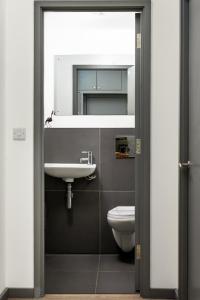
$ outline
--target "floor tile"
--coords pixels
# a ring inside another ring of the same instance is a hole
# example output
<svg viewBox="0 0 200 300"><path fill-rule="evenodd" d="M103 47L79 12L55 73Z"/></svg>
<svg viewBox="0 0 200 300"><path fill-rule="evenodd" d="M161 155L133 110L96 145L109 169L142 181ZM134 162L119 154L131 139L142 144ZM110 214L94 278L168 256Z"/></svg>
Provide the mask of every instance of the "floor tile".
<svg viewBox="0 0 200 300"><path fill-rule="evenodd" d="M140 297L139 294L115 294L103 294L99 295L91 294L46 294L45 297L39 298L41 300L123 300L141 300L144 299ZM16 299L12 298L12 300L19 300L20 298ZM21 300L25 300L23 299L21 297ZM168 300L166 299L161 299L164 300ZM145 300L149 300L151 299L147 299ZM150 300L154 300L156 299L152 299Z"/></svg>
<svg viewBox="0 0 200 300"><path fill-rule="evenodd" d="M58 271L77 272L81 271L88 272L97 272L98 268L99 260L99 255L75 255L71 254L73 255L46 255L46 271Z"/></svg>
<svg viewBox="0 0 200 300"><path fill-rule="evenodd" d="M123 255L101 255L100 258L100 265L99 270L102 271L134 271L134 258L133 254L129 255L130 254L125 254Z"/></svg>
<svg viewBox="0 0 200 300"><path fill-rule="evenodd" d="M127 294L134 293L135 291L135 273L133 272L98 272L98 277L96 293L109 293L113 294L122 293Z"/></svg>
<svg viewBox="0 0 200 300"><path fill-rule="evenodd" d="M93 294L88 294L80 295L82 294L72 295L58 295L52 294L54 295L49 294L44 297L45 298L40 298L40 300L142 300L142 298L140 298L139 294L100 294L97 295ZM148 300L147 298L146 300Z"/></svg>
<svg viewBox="0 0 200 300"><path fill-rule="evenodd" d="M89 293L94 293L95 289L96 281L96 272L69 272L57 271L55 272L48 272L47 276L46 277L46 286L45 291L46 293L55 294L65 294L69 293L74 294L80 293L82 294Z"/></svg>
<svg viewBox="0 0 200 300"><path fill-rule="evenodd" d="M69 294L67 293L76 294L80 293L83 294L91 294L96 292L97 294L106 293L111 294L116 293L127 294L135 292L134 276L135 276L134 270L133 257L127 254L119 255L96 255L76 255L73 254L69 255L46 255L46 288L45 292L51 294Z"/></svg>

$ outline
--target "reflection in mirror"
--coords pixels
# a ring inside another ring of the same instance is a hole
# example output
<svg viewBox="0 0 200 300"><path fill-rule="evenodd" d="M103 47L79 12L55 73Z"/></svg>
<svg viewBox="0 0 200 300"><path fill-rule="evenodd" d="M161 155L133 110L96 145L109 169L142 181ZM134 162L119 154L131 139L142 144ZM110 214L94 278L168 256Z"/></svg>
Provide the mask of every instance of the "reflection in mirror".
<svg viewBox="0 0 200 300"><path fill-rule="evenodd" d="M134 76L134 66L112 66L102 66L99 65L95 66L74 66L73 77L73 113L80 115L121 115L134 114L134 99L133 94L128 95L128 79L131 75Z"/></svg>
<svg viewBox="0 0 200 300"><path fill-rule="evenodd" d="M51 116L52 111L54 112L53 119L61 117L92 115L115 116L119 115L124 116L134 116L135 112L135 13L131 12L45 12L44 19L44 120Z"/></svg>
<svg viewBox="0 0 200 300"><path fill-rule="evenodd" d="M135 157L135 136L128 135L130 136L117 136L115 139L115 157L118 159L132 158Z"/></svg>

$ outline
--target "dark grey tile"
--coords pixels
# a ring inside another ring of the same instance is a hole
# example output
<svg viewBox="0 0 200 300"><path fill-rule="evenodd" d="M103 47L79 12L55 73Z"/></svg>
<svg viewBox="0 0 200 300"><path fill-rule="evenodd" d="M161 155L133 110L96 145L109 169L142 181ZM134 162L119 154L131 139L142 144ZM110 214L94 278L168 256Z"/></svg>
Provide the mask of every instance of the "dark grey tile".
<svg viewBox="0 0 200 300"><path fill-rule="evenodd" d="M114 255L105 255L105 254L100 256L100 263L99 270L102 271L128 271L126 272L134 271L134 255L133 253L129 254L125 253L126 254Z"/></svg>
<svg viewBox="0 0 200 300"><path fill-rule="evenodd" d="M52 190L66 190L66 184L62 179L53 177L51 176L49 176L45 174L45 191Z"/></svg>
<svg viewBox="0 0 200 300"><path fill-rule="evenodd" d="M87 128L74 128L70 129L64 128L52 128L50 129L45 129L45 162L52 162L63 163L61 162L70 163L79 163L81 155L81 151L86 150L93 151L94 156L94 160L98 161L98 157L99 129Z"/></svg>
<svg viewBox="0 0 200 300"><path fill-rule="evenodd" d="M72 187L77 190L97 190L99 186L99 171L98 173L99 165L99 129L87 128L73 128L69 129L65 128L53 128L49 129L45 129L44 141L45 157L45 162L52 163L80 163L80 157L82 156L81 151L93 151L93 160L97 165L97 169L96 173L97 177L95 180L89 182L85 179L76 179ZM50 189L63 189L63 184L61 180L47 178L45 188L49 190Z"/></svg>
<svg viewBox="0 0 200 300"><path fill-rule="evenodd" d="M98 277L96 293L100 293L104 294L108 293L119 294L130 294L135 292L135 273L133 272L98 272Z"/></svg>
<svg viewBox="0 0 200 300"><path fill-rule="evenodd" d="M74 196L72 200L72 210L67 210L65 206L65 192L61 191L50 191L45 193L45 204L46 208L45 210L46 214L45 218L46 238L46 254L98 254L99 250L99 193L91 191L87 192L74 192Z"/></svg>
<svg viewBox="0 0 200 300"><path fill-rule="evenodd" d="M89 182L86 178L82 178L76 179L75 180L72 184L72 189L73 191L78 190L86 190L84 191L91 190L98 190L99 180L99 178L98 167L95 172L96 177L94 180L90 181ZM66 190L67 186L67 184L61 179L45 175L45 191L56 190Z"/></svg>
<svg viewBox="0 0 200 300"><path fill-rule="evenodd" d="M134 134L134 129L126 128L128 129L122 129L101 129L100 147L101 171L101 186L102 190L122 190L120 191L135 190L135 171L134 173L135 165L135 158L127 159L115 159L115 136L124 134L127 135Z"/></svg>
<svg viewBox="0 0 200 300"><path fill-rule="evenodd" d="M73 255L67 254L69 255L63 255L61 254L57 255L53 254L55 255L46 255L45 260L45 267L47 272L50 271L57 271L78 272L82 271L86 272L90 272L92 271L97 273L99 261L99 255L78 255L80 254Z"/></svg>
<svg viewBox="0 0 200 300"><path fill-rule="evenodd" d="M133 192L101 192L100 196L101 204L101 253L107 254L112 253L120 253L120 250L115 241L113 235L111 227L108 225L107 216L108 211L117 206L130 206L134 205L135 201L135 193Z"/></svg>
<svg viewBox="0 0 200 300"><path fill-rule="evenodd" d="M69 272L57 271L55 272L50 272L46 273L46 281L45 292L48 294L81 294L87 294L94 293L95 289L96 281L96 272Z"/></svg>
<svg viewBox="0 0 200 300"><path fill-rule="evenodd" d="M116 160L114 154L114 136L122 134L134 134L134 129L101 129L102 172L101 177L102 184L100 184L99 171L99 129L84 129L45 129L45 162L79 162L80 154L80 150L92 150L96 159L97 167L97 178L91 182L84 179L77 179L72 185L74 196L72 202L73 208L70 212L65 209L65 196L66 184L61 179L57 179L49 176L45 176L46 224L46 253L83 253L99 253L99 239L101 239L102 248L101 253L121 253L114 240L111 229L107 223L107 211L118 205L133 205L134 193L128 192L110 193L102 192L101 197L101 210L99 215L99 195L97 191L101 188L108 190L134 190L134 159L122 160ZM101 238L99 235L100 230L99 225L99 217L101 214Z"/></svg>
<svg viewBox="0 0 200 300"><path fill-rule="evenodd" d="M99 168L98 165L95 171L96 178L90 181L91 180L87 180L87 178L81 178L75 179L75 180L72 187L74 191L77 190L99 190L99 179L100 181L99 174Z"/></svg>

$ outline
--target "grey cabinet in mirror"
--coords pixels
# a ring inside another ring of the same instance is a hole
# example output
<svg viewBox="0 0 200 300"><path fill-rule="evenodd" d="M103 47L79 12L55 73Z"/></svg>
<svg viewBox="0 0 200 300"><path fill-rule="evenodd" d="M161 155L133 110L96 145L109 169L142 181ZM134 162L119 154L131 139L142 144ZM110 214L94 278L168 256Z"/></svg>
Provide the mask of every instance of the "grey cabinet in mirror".
<svg viewBox="0 0 200 300"><path fill-rule="evenodd" d="M66 71L69 68L65 62L65 55L55 56L54 89L55 90L54 97L54 106L55 114L59 116L72 115L135 115L135 66L131 65L72 65L71 72ZM70 84L72 87L72 94L70 94Z"/></svg>
<svg viewBox="0 0 200 300"><path fill-rule="evenodd" d="M97 66L73 66L73 114L78 115L121 115L134 114L134 97L130 97L128 94L129 89L128 88L128 75L132 72L128 69L132 69L133 73L133 66L107 66L95 65ZM134 90L134 85L132 81L132 86ZM132 95L135 95L133 90Z"/></svg>
<svg viewBox="0 0 200 300"><path fill-rule="evenodd" d="M96 75L96 71L94 70L78 70L77 76L78 80L78 91L87 91L96 90L97 88Z"/></svg>
<svg viewBox="0 0 200 300"><path fill-rule="evenodd" d="M100 91L121 91L122 89L122 70L113 70L110 69L106 70L97 70L97 90ZM127 83L126 81L125 86Z"/></svg>

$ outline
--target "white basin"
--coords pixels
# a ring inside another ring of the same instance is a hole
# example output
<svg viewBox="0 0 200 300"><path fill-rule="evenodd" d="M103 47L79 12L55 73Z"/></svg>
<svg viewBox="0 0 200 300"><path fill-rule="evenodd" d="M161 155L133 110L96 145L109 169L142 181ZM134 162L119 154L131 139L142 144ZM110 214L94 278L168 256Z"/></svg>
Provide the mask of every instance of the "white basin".
<svg viewBox="0 0 200 300"><path fill-rule="evenodd" d="M45 169L45 173L49 175L54 177L61 178L65 181L68 182L73 182L75 178L79 178L86 177L90 175L94 172L96 168L96 164L82 164L58 163L45 163L44 167Z"/></svg>

